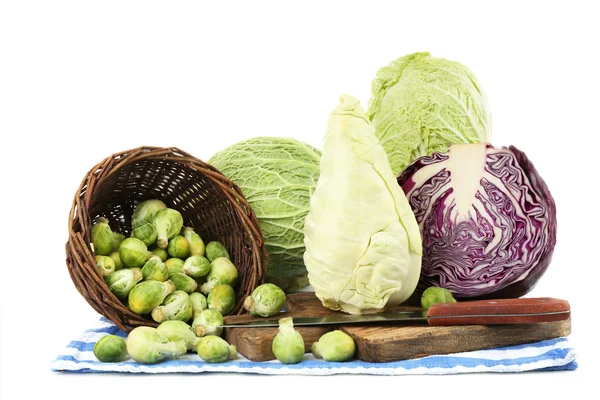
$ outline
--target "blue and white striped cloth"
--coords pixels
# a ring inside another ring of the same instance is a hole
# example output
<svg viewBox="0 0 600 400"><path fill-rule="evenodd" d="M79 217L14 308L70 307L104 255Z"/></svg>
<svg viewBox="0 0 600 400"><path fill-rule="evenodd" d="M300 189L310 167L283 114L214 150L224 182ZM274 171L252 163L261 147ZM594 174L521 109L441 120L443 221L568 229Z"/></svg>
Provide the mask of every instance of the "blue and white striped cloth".
<svg viewBox="0 0 600 400"><path fill-rule="evenodd" d="M217 364L206 363L199 358L197 354L191 352L180 358L151 365L145 365L137 363L131 359L116 363L102 363L97 360L93 352L93 346L103 335L114 334L125 338L126 334L103 316L96 326L83 332L79 338L70 342L56 359L51 362L51 370L56 371L80 372L157 373L188 373L219 372L292 375L370 374L375 375L432 375L489 372L510 372L564 370L573 370L577 368L576 354L566 337L526 344L485 350L424 357L417 359L383 363L372 363L355 360L341 363L316 359L309 353L305 354L303 361L297 364L285 365L276 360L265 362L253 362L239 355L237 359Z"/></svg>

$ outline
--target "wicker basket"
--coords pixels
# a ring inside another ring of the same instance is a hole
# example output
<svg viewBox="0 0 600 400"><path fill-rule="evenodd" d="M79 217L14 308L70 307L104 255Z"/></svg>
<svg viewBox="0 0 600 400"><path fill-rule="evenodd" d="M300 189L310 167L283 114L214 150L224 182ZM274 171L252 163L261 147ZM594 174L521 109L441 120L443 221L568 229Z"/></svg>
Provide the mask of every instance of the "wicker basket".
<svg viewBox="0 0 600 400"><path fill-rule="evenodd" d="M95 257L91 244L91 226L97 217L106 216L112 229L129 236L131 229L131 216L137 204L145 199L158 198L182 213L185 226L192 226L205 242L218 239L229 250L232 260L238 269L239 277L236 285L237 301L233 313L241 313L243 301L264 279L266 256L260 228L255 215L238 187L212 166L176 148L141 147L110 156L92 168L84 178L75 195L69 218L69 238L66 244L66 262L72 280L79 292L96 311L112 321L120 328L127 332L137 326L158 326L150 317L136 314L114 296L95 267Z"/></svg>

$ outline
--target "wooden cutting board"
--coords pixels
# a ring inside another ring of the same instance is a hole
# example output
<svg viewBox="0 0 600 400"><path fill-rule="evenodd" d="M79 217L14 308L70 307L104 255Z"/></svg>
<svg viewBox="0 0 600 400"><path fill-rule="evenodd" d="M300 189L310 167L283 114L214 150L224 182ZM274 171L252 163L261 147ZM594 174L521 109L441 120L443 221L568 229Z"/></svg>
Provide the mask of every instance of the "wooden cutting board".
<svg viewBox="0 0 600 400"><path fill-rule="evenodd" d="M503 346L527 343L559 337L568 336L571 331L570 319L562 321L531 324L501 325L429 326L425 323L379 323L336 325L306 326L296 327L303 337L305 344L305 351L310 353L312 344L328 331L340 329L352 336L356 344L357 349L355 357L360 360L371 362L386 362L410 359L437 354L444 354L493 348ZM266 327L264 328L226 328L224 334L227 341L235 346L242 355L252 361L266 361L275 359L271 349L272 340L278 334L278 327ZM337 313L324 307L312 292L300 292L287 295L287 311L282 313L282 317L319 316L329 315ZM225 316L225 324L246 322L264 318L247 315ZM389 310L421 310L417 307L394 307Z"/></svg>

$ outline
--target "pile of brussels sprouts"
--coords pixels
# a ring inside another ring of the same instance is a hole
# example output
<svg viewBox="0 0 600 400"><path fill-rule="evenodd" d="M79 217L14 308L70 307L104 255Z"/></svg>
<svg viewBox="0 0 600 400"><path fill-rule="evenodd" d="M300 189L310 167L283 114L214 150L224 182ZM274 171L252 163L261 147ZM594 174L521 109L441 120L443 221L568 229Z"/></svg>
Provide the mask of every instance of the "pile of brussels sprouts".
<svg viewBox="0 0 600 400"><path fill-rule="evenodd" d="M92 243L96 258L97 270L104 278L110 291L133 312L151 318L159 324L158 328L138 327L130 332L126 341L117 335L107 335L97 342L94 350L99 361L119 361L129 356L141 363L153 363L180 356L190 351L196 351L201 358L210 362L223 362L235 356L237 350L221 338L224 315L231 313L235 306L236 300L235 286L238 279L238 271L224 245L216 240L206 244L192 227L185 226L182 214L156 198L139 203L132 215L132 232L129 238L118 232L113 232L107 219L103 217L98 218L92 226ZM274 284L265 284L256 288L245 301L244 308L253 315L272 316L282 311L286 301L286 294Z"/></svg>
<svg viewBox="0 0 600 400"><path fill-rule="evenodd" d="M216 240L206 244L192 227L186 226L180 212L167 206L162 200L152 199L141 202L136 208L132 216L132 232L129 238L120 233L112 231L106 218L100 216L92 227L92 242L96 256L97 270L104 278L111 292L136 314L145 315L159 323L169 320L188 322L197 314L208 308L216 310L222 315L230 313L235 305L235 285L238 279L238 271L224 245Z"/></svg>
<svg viewBox="0 0 600 400"><path fill-rule="evenodd" d="M140 202L132 216L132 232L129 238L112 231L106 218L99 217L92 227L92 240L98 272L103 276L111 292L136 314L148 316L159 324L156 328L145 326L136 327L124 338L111 334L103 336L94 346L94 355L101 362L120 362L130 357L138 363L151 364L183 356L189 352L196 352L202 360L212 363L229 361L237 356L237 349L222 338L224 316L233 311L236 301L235 285L238 279L238 272L223 244L217 241L205 243L192 227L185 226L182 215L157 198ZM287 317L279 319L279 331L272 343L272 351L279 361L286 364L300 363L304 358L305 348L303 337L294 327L292 318ZM250 315L269 317L279 315L286 303L286 294L276 284L266 283L255 288L242 305ZM352 359L356 348L353 339L340 329L323 334L310 348L315 357L338 362ZM433 288L422 295L423 306L426 310L432 303L455 301L445 291Z"/></svg>

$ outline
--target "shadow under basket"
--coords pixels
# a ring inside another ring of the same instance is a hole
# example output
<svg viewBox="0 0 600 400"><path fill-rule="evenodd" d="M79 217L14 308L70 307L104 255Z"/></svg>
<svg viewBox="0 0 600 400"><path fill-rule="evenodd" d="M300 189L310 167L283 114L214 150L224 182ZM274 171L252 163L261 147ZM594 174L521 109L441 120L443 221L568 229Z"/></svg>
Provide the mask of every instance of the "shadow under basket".
<svg viewBox="0 0 600 400"><path fill-rule="evenodd" d="M215 240L224 244L238 270L239 277L235 286L236 294L236 306L232 313L238 314L243 312L243 302L255 287L263 283L266 266L266 254L258 221L238 186L212 166L176 148L142 147L109 156L92 168L84 178L75 195L69 218L69 236L66 246L66 262L72 280L79 292L96 311L113 322L121 329L128 332L137 326L155 326L159 325L148 315L139 315L133 312L111 292L97 269L91 239L92 223L100 216L107 218L113 231L122 233L127 238L131 233L131 217L136 206L142 201L150 199L160 199L170 208L174 208L182 214L185 226L192 226L205 243Z"/></svg>

